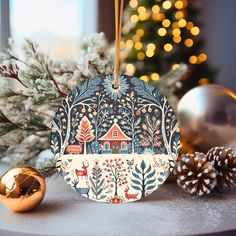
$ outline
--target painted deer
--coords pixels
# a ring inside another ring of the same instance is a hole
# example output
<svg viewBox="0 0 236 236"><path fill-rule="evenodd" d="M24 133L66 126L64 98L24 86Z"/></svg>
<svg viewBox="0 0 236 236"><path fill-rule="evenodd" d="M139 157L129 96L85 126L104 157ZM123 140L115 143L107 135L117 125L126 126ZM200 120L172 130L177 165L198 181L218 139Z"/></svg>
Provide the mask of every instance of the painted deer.
<svg viewBox="0 0 236 236"><path fill-rule="evenodd" d="M87 186L88 187L78 187L76 186L80 183L79 182L78 180L75 180L71 183L73 184L73 188L79 193L84 195L88 195L86 196L89 197L89 194L90 188L88 184L88 182L86 182Z"/></svg>
<svg viewBox="0 0 236 236"><path fill-rule="evenodd" d="M128 200L131 199L137 199L138 192L137 194L130 194L128 193L129 189L129 187L127 186L124 191L125 192L125 196Z"/></svg>
<svg viewBox="0 0 236 236"><path fill-rule="evenodd" d="M77 177L79 176L83 177L83 176L87 177L87 169L89 166L89 165L88 163L85 167L84 161L81 163L83 164L82 169L84 170L79 170L75 169L75 170Z"/></svg>
<svg viewBox="0 0 236 236"><path fill-rule="evenodd" d="M87 195L85 196L89 197L89 193L90 189L89 187L78 187L80 188L76 188L76 191L81 194L83 195Z"/></svg>
<svg viewBox="0 0 236 236"><path fill-rule="evenodd" d="M66 148L66 152L70 154L80 154L82 151L83 144L81 143L78 145L68 145Z"/></svg>

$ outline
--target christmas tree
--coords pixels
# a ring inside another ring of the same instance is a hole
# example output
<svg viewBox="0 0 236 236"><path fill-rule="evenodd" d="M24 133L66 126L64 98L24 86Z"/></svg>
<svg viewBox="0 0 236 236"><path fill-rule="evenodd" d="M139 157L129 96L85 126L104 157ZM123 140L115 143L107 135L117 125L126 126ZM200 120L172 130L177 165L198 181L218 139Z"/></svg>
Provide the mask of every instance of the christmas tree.
<svg viewBox="0 0 236 236"><path fill-rule="evenodd" d="M123 41L121 41L122 55L124 63L123 68L126 72L126 74L138 76L143 80L148 82L158 80L160 76L166 73L172 68L173 70L177 68L181 62L188 64L190 73L186 80L183 81L183 85L177 92L181 95L193 87L198 85L207 84L213 81L214 72L209 66L207 62L207 56L203 49L203 41L200 36L200 31L199 24L195 20L198 15L200 9L199 2L195 1L181 0L130 0L125 12L124 17L125 22L122 30L123 36Z"/></svg>

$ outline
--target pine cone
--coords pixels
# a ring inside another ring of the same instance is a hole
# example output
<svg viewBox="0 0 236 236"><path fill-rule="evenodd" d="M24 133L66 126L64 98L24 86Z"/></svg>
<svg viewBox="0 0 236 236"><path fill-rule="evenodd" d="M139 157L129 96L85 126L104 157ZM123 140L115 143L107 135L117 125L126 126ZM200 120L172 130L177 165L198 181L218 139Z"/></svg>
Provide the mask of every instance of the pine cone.
<svg viewBox="0 0 236 236"><path fill-rule="evenodd" d="M221 189L232 186L232 185L236 184L236 154L234 153L233 152L231 148L219 147L215 147L211 149L210 149L207 154L207 160L212 162L216 170L217 176L217 188L218 186L220 190Z"/></svg>
<svg viewBox="0 0 236 236"><path fill-rule="evenodd" d="M178 175L177 184L187 192L191 194L198 195L200 196L204 194L209 194L211 191L216 185L216 172L211 162L207 162L206 159L205 155L202 153L195 152L194 154L182 154L181 158L177 161L176 166L176 171Z"/></svg>

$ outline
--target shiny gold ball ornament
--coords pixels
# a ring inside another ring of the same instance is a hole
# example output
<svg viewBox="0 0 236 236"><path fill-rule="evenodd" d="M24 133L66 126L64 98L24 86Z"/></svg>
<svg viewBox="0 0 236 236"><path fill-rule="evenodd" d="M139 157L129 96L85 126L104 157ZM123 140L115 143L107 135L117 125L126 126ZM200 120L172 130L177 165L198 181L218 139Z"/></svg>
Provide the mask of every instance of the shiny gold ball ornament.
<svg viewBox="0 0 236 236"><path fill-rule="evenodd" d="M2 176L0 180L0 202L7 208L13 211L18 212L25 212L31 210L40 204L43 199L45 195L46 189L45 179L38 171L31 167L27 166L17 166L10 169L6 172Z"/></svg>
<svg viewBox="0 0 236 236"><path fill-rule="evenodd" d="M218 85L207 85L194 88L185 94L178 104L177 113L179 121L181 138L198 151L207 152L211 148L215 146L228 146L236 140L236 95L228 89Z"/></svg>

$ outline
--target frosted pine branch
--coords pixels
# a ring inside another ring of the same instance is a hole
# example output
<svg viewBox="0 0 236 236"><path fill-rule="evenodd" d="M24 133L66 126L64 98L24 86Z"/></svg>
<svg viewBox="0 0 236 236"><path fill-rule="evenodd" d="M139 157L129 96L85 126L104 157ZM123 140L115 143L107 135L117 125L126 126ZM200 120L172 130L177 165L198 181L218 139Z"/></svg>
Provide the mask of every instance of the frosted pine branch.
<svg viewBox="0 0 236 236"><path fill-rule="evenodd" d="M0 76L1 82L7 81L14 81L14 86L5 85L0 87L0 157L7 157L14 164L28 164L35 165L38 156L42 151L50 148L50 131L54 114L62 100L72 89L85 80L94 76L112 72L111 67L113 62L112 55L108 52L109 46L103 33L91 35L85 40L80 49L80 57L78 60L62 61L55 60L41 50L40 46L31 40L25 40L21 58L12 49L12 40L9 46L9 48L0 53ZM49 164L45 170L53 170L53 165Z"/></svg>

